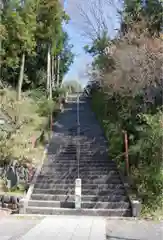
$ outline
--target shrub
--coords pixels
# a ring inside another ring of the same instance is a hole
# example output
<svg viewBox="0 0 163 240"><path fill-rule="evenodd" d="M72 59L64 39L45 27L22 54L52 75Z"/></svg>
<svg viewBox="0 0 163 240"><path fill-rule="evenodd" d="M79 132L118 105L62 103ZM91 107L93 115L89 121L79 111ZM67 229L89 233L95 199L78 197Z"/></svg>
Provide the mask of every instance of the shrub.
<svg viewBox="0 0 163 240"><path fill-rule="evenodd" d="M1 162L7 160L11 160L16 159L21 161L25 159L35 162L40 160L42 156L43 147L39 139L43 132L46 134L48 131L47 127L49 120L49 114L53 109L57 107L54 102L46 99L43 94L41 95L39 91L33 91L27 94L27 93L23 96L21 101L17 102L16 97L16 92L12 90L4 89L2 94L0 96L1 108L10 121L9 125L13 125L12 126L11 130L4 131L1 135L0 148L0 156ZM34 140L37 140L37 148L33 147Z"/></svg>
<svg viewBox="0 0 163 240"><path fill-rule="evenodd" d="M53 100L45 98L43 98L39 101L38 102L38 112L40 116L44 116L48 117L51 112L52 114L54 107L55 104Z"/></svg>
<svg viewBox="0 0 163 240"><path fill-rule="evenodd" d="M122 130L126 130L128 135L129 149L130 174L132 177L133 187L136 191L137 195L142 199L145 208L155 211L157 207L162 207L163 185L163 164L162 153L163 127L162 94L162 80L163 52L163 46L160 39L149 38L142 36L138 39L133 34L129 34L115 43L115 51L111 54L115 64L114 69L108 72L106 71L102 72L100 79L101 85L101 89L92 91L92 107L105 132L108 142L110 158L115 159L121 169L125 167L124 160L124 143Z"/></svg>

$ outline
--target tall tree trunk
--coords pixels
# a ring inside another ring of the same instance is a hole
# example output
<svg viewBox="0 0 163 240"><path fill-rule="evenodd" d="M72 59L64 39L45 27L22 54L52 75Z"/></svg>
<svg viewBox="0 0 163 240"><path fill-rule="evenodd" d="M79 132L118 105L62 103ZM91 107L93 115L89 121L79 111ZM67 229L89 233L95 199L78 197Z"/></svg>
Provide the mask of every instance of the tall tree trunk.
<svg viewBox="0 0 163 240"><path fill-rule="evenodd" d="M51 58L50 53L50 43L48 47L47 58L47 95L49 99L51 96L51 67L50 64L51 66L50 61L51 61L50 58Z"/></svg>
<svg viewBox="0 0 163 240"><path fill-rule="evenodd" d="M50 62L50 67L49 65L50 70L49 68L50 73L49 82L49 98L52 99L52 80L51 67L51 60Z"/></svg>
<svg viewBox="0 0 163 240"><path fill-rule="evenodd" d="M58 56L56 56L56 62L55 66L56 64L55 74L56 80L55 78L56 82L56 86L58 87Z"/></svg>
<svg viewBox="0 0 163 240"><path fill-rule="evenodd" d="M57 63L57 87L59 87L60 75L60 56L58 56Z"/></svg>
<svg viewBox="0 0 163 240"><path fill-rule="evenodd" d="M55 87L55 63L54 56L52 56L52 60L51 63L52 61L51 65L52 63L51 67L52 79L52 89L56 88Z"/></svg>
<svg viewBox="0 0 163 240"><path fill-rule="evenodd" d="M25 53L23 53L22 56L20 70L19 78L18 83L18 87L17 98L19 102L21 99L21 94L23 82L24 74L25 59Z"/></svg>
<svg viewBox="0 0 163 240"><path fill-rule="evenodd" d="M54 68L55 82L55 86L57 86L57 55L54 60Z"/></svg>
<svg viewBox="0 0 163 240"><path fill-rule="evenodd" d="M52 81L51 74L52 76L51 61L51 47L49 43L48 47L47 58L47 95L48 99L52 99L52 83L51 79ZM49 129L50 127L49 135L49 139L51 135L52 123L52 112L50 109L49 116Z"/></svg>

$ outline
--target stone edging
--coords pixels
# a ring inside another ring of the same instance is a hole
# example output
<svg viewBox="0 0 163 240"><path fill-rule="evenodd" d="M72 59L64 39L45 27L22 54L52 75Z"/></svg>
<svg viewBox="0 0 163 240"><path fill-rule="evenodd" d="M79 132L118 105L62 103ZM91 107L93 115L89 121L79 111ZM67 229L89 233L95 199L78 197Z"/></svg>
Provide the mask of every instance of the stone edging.
<svg viewBox="0 0 163 240"><path fill-rule="evenodd" d="M125 191L127 196L128 196L132 211L132 215L133 219L138 218L139 218L141 209L141 202L137 199L132 199L132 198L129 193L128 188L127 190L126 184L124 180L124 178L119 168L118 171L118 172L121 180L124 186Z"/></svg>
<svg viewBox="0 0 163 240"><path fill-rule="evenodd" d="M44 161L46 157L47 151L47 149L45 149L43 153L43 156L41 160L41 164L38 165L40 166L38 166L32 179L32 181L27 192L27 193L24 198L20 200L21 209L21 213L23 210L24 215L26 213L26 209L28 206L28 202L33 192L34 186L36 182L38 176L42 168Z"/></svg>
<svg viewBox="0 0 163 240"><path fill-rule="evenodd" d="M109 217L105 216L85 216L88 217L93 218L91 217L98 218L103 218L107 220L107 221L112 220L119 220L134 221L138 220L145 221L150 221L154 220L151 218L147 218L131 217L124 217L118 216L120 217L112 216ZM25 214L27 215L21 214L15 214L12 216L17 217L30 217L31 219L34 218L38 218L53 217L60 216L58 215L42 214ZM62 216L69 218L67 217L71 216L77 216L75 215L59 215ZM162 219L161 222L163 222Z"/></svg>

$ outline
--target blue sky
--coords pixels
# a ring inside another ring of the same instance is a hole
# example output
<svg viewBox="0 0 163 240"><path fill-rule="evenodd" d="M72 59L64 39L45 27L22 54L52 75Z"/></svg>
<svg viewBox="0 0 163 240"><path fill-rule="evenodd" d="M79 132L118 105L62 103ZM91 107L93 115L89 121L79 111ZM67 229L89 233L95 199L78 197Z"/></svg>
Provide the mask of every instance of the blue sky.
<svg viewBox="0 0 163 240"><path fill-rule="evenodd" d="M64 81L73 80L78 80L83 86L87 83L88 79L88 78L85 73L86 73L87 64L91 63L91 57L87 54L84 52L83 47L91 41L86 37L82 37L82 31L81 27L82 19L80 16L79 10L76 3L79 3L86 4L82 6L86 6L88 0L66 0L64 4L64 7L66 11L69 15L71 19L71 20L68 25L64 27L68 33L70 38L70 41L73 45L73 51L76 55L74 62L71 66L69 71L65 77ZM115 6L109 6L107 7L107 11L106 18L108 22L108 27L109 35L111 36L115 35L115 30L113 29L118 28L119 24L118 23L118 19L116 16L116 11ZM104 8L106 11L106 6L104 3ZM114 2L118 1L119 0L114 0ZM106 0L101 0L104 1Z"/></svg>
<svg viewBox="0 0 163 240"><path fill-rule="evenodd" d="M81 84L86 84L88 80L89 79L82 76L81 78L82 72L83 74L86 70L86 68L87 64L91 62L91 58L87 53L86 55L83 49L83 48L86 43L81 39L80 33L77 33L77 32L72 24L71 23L65 27L69 35L70 39L70 41L73 45L73 52L75 55L74 63L72 64L68 73L65 77L64 81L71 80L80 80Z"/></svg>

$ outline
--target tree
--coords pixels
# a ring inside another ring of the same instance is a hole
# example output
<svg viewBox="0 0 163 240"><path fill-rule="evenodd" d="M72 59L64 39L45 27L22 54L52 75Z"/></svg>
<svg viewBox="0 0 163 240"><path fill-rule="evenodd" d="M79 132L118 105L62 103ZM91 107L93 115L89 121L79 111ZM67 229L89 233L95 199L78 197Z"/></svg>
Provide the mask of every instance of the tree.
<svg viewBox="0 0 163 240"><path fill-rule="evenodd" d="M109 12L110 2L105 0L88 0L87 3L82 5L82 2L78 7L81 18L81 20L80 24L83 35L93 42L93 41L102 37L103 33L104 32L108 32L108 30L110 27L110 19Z"/></svg>
<svg viewBox="0 0 163 240"><path fill-rule="evenodd" d="M82 91L82 87L80 83L79 82L75 80L70 80L72 81L68 81L63 83L63 87L70 93L82 92L80 91Z"/></svg>
<svg viewBox="0 0 163 240"><path fill-rule="evenodd" d="M1 69L1 64L2 60L1 57L3 52L2 49L2 41L5 39L6 35L6 30L4 24L2 24L2 13L4 8L3 3L4 2L1 2L0 7L0 71Z"/></svg>
<svg viewBox="0 0 163 240"><path fill-rule="evenodd" d="M155 35L156 33L157 37L160 33L163 25L163 7L162 3L158 0L145 0L147 1L135 0L131 1L129 0L125 0L124 3L124 9L122 15L121 32L124 34L130 30L133 29L138 30L136 29L138 26L139 32L143 32L147 31L150 35Z"/></svg>
<svg viewBox="0 0 163 240"><path fill-rule="evenodd" d="M36 22L36 10L37 6L35 2L36 1L28 0L24 2L24 6L22 8L20 12L20 17L21 15L24 25L24 36L22 36L22 43L21 56L22 54L21 60L21 64L19 77L18 86L18 100L20 100L21 96L22 85L23 83L24 72L25 58L26 54L31 54L32 52L35 48L36 41L35 40Z"/></svg>
<svg viewBox="0 0 163 240"><path fill-rule="evenodd" d="M63 48L60 54L60 77L59 81L61 85L64 76L69 70L70 65L72 64L74 59L74 55L71 50L73 46L73 45L69 43L69 38L67 33L65 31L64 33L63 44Z"/></svg>
<svg viewBox="0 0 163 240"><path fill-rule="evenodd" d="M72 47L69 43L68 35L63 30L62 24L64 20L67 22L69 18L63 10L61 6L60 1L56 0L28 0L24 1L16 0L11 0L7 1L3 0L4 4L3 5L1 17L0 31L2 34L0 37L2 43L1 52L1 73L2 81L19 89L18 99L20 99L21 90L25 91L28 89L40 87L44 89L47 88L47 93L51 95L52 88L51 87L51 76L52 74L53 88L56 86L57 78L57 72L59 77L58 79L59 85L63 78L64 74L68 71L69 67L73 60L73 55L71 51Z"/></svg>
<svg viewBox="0 0 163 240"><path fill-rule="evenodd" d="M36 28L36 1L28 0L22 3L21 1L11 0L6 7L5 11L3 12L2 21L4 25L7 32L7 38L2 43L5 50L3 61L4 67L8 68L17 69L20 63L20 69L18 83L18 100L20 100L24 74L25 56L32 53L35 47L35 40L34 36Z"/></svg>
<svg viewBox="0 0 163 240"><path fill-rule="evenodd" d="M103 72L106 71L107 71L113 67L113 62L108 53L107 49L110 47L112 42L108 35L107 31L103 31L105 32L101 33L101 37L99 37L93 41L91 46L87 45L84 48L87 53L91 54L94 58L92 65L94 70L97 69L100 71L102 70Z"/></svg>
<svg viewBox="0 0 163 240"><path fill-rule="evenodd" d="M159 35L162 30L163 24L163 6L160 0L146 0L145 6L144 7L144 11L146 16L147 22L147 26L151 35L155 35L153 34Z"/></svg>
<svg viewBox="0 0 163 240"><path fill-rule="evenodd" d="M39 6L38 19L37 17L38 27L38 36L40 40L40 42L46 43L47 53L47 93L50 93L50 96L52 96L51 91L51 63L51 57L55 50L56 50L56 46L60 49L60 41L59 41L62 37L62 20L66 19L66 15L61 6L60 2L57 0L41 0Z"/></svg>

